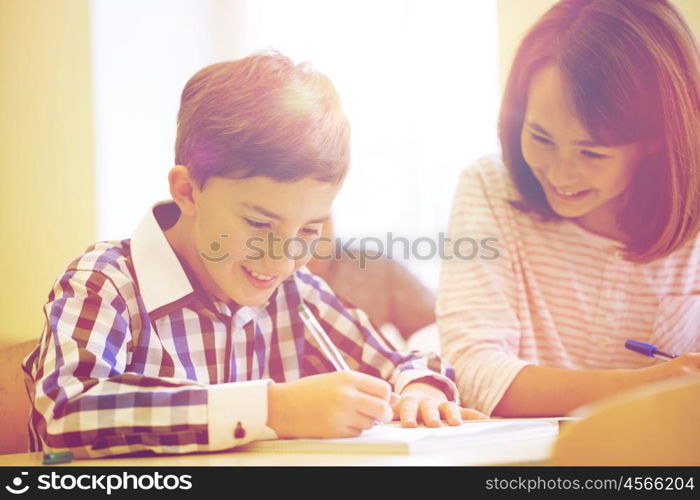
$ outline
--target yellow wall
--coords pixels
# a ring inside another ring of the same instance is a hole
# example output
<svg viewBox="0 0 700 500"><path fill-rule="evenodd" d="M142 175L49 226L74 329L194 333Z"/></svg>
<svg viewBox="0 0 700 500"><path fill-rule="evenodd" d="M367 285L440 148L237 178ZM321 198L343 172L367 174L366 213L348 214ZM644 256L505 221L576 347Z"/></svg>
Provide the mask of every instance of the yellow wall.
<svg viewBox="0 0 700 500"><path fill-rule="evenodd" d="M498 0L500 76L502 87L505 83L513 56L521 39L529 28L550 6L554 4L557 0ZM671 2L679 7L696 36L700 39L700 0L674 0Z"/></svg>
<svg viewBox="0 0 700 500"><path fill-rule="evenodd" d="M0 347L39 336L43 323L42 306L53 281L67 264L94 240L96 233L94 191L89 35L89 0L0 0L0 203L2 246L0 250Z"/></svg>

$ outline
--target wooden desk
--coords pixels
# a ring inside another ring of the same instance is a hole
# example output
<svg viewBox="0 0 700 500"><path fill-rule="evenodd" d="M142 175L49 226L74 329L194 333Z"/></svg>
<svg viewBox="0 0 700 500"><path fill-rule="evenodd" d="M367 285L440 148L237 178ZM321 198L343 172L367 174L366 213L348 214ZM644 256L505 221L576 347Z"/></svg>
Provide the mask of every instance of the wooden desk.
<svg viewBox="0 0 700 500"><path fill-rule="evenodd" d="M231 451L201 454L175 455L132 458L113 458L82 460L77 460L65 465L76 466L203 466L471 466L500 465L544 465L549 458L555 437L544 438L540 437L489 443L488 446L456 450L440 453L429 453L406 455L378 455L342 454L262 453ZM21 454L0 455L0 466L42 466L42 453L25 453Z"/></svg>

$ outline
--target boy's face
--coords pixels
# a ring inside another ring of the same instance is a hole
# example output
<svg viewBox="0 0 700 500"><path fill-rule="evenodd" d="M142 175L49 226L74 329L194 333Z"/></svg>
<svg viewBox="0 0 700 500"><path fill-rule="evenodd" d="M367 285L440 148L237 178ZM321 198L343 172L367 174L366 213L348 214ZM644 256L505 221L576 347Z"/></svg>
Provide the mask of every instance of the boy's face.
<svg viewBox="0 0 700 500"><path fill-rule="evenodd" d="M306 178L295 182L280 182L264 177L237 179L214 177L207 181L203 189L193 188L192 236L200 265L194 266L206 272L201 278L206 289L222 300L231 299L240 305L263 306L280 283L309 261L312 255L313 242L319 237L325 220L329 217L332 203L341 185Z"/></svg>

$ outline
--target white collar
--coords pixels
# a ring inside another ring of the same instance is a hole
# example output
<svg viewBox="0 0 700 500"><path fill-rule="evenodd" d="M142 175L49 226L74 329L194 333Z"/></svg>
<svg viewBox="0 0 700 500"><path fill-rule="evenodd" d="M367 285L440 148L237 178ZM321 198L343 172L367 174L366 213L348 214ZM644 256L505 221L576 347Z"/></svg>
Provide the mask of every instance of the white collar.
<svg viewBox="0 0 700 500"><path fill-rule="evenodd" d="M173 203L171 200L157 203L150 208L135 232L131 240L131 255L140 293L148 313L193 293L193 287L174 251L170 245L154 214L154 209L158 206Z"/></svg>

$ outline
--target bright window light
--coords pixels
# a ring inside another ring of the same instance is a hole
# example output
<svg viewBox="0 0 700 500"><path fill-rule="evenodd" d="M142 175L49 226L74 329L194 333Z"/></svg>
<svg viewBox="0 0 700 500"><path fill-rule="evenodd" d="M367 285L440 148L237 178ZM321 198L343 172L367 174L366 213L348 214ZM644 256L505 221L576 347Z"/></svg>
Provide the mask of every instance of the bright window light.
<svg viewBox="0 0 700 500"><path fill-rule="evenodd" d="M446 229L451 201L460 171L476 158L497 151L496 126L499 93L496 1L422 0L345 1L341 0L258 0L252 1L180 0L122 1L92 0L94 96L99 238L108 239L128 238L151 203L168 197L166 175L174 160L175 120L181 90L188 77L203 66L220 60L238 58L258 49L275 48L298 62L309 61L334 81L352 126L352 169L334 206L334 229L341 238L372 236L385 240L387 231L411 239L436 236ZM436 286L439 262L412 259L406 262L430 287Z"/></svg>

